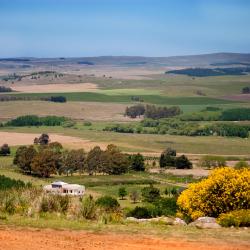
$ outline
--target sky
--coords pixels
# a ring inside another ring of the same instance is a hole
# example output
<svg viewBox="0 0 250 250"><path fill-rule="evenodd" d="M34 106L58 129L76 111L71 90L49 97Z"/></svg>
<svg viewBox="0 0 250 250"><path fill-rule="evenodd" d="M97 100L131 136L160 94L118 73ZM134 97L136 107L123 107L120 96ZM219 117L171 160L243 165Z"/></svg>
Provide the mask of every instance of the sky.
<svg viewBox="0 0 250 250"><path fill-rule="evenodd" d="M200 54L222 52L229 52L250 53L250 0L244 0L0 0L0 57L68 57L120 55L135 56L166 56Z"/></svg>

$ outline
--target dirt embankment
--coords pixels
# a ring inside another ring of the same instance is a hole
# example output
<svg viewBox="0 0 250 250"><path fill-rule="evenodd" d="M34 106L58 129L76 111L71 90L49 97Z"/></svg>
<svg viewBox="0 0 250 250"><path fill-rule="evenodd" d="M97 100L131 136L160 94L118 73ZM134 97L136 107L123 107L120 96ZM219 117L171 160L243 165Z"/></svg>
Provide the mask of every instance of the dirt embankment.
<svg viewBox="0 0 250 250"><path fill-rule="evenodd" d="M193 242L177 239L168 239L166 240L154 237L144 236L138 235L136 236L120 234L100 234L81 231L66 231L44 230L38 230L24 229L20 230L16 229L0 229L0 250L60 250L64 249L71 250L142 250L166 250L164 249L173 250L215 250L245 250L249 249L250 245L234 245L221 242L214 242L210 240L206 242Z"/></svg>

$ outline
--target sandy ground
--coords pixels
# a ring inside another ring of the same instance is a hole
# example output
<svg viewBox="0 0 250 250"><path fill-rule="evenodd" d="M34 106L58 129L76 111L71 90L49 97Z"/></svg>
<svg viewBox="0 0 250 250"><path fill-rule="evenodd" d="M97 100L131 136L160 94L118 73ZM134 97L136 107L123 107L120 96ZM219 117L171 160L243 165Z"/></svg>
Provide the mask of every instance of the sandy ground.
<svg viewBox="0 0 250 250"><path fill-rule="evenodd" d="M70 84L64 83L66 84L61 83L55 84L34 84L30 85L26 84L15 83L11 85L11 88L15 91L29 93L51 93L56 92L54 93L62 92L60 93L67 92L91 92L96 91L97 87L98 88L96 84L92 83L80 83Z"/></svg>
<svg viewBox="0 0 250 250"><path fill-rule="evenodd" d="M222 242L218 243L210 240L206 242L193 242L177 239L168 239L166 240L158 238L146 236L136 236L120 234L102 234L90 233L82 231L65 231L20 229L0 229L0 250L59 250L63 249L72 250L143 250L199 250L245 250L249 249L250 245L234 245Z"/></svg>
<svg viewBox="0 0 250 250"><path fill-rule="evenodd" d="M127 106L126 104L110 103L90 102L75 102L57 103L41 101L15 101L13 102L0 102L0 120L6 120L16 118L16 117L29 114L41 116L53 115L60 116L64 116L70 118L79 120L96 121L117 121L121 122L130 121L136 121L140 120L139 118L135 119L132 119L123 115L125 110Z"/></svg>
<svg viewBox="0 0 250 250"><path fill-rule="evenodd" d="M101 147L102 149L106 148L107 144L98 142L98 143L90 141L91 140L85 140L80 138L74 137L55 134L49 134L50 139L52 142L56 141L62 143L60 144L66 145L71 148L83 148L88 151L92 148L97 145ZM40 136L40 134L19 133L11 132L0 132L0 145L4 144L2 143L6 143L11 146L22 145L28 145L33 144L34 138Z"/></svg>

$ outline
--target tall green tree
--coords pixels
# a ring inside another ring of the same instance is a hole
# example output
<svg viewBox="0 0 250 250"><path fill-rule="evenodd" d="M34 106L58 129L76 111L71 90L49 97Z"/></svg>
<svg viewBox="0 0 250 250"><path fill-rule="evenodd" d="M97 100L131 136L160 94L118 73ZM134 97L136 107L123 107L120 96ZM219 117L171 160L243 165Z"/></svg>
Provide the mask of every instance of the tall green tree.
<svg viewBox="0 0 250 250"><path fill-rule="evenodd" d="M176 152L177 151L171 148L168 148L162 152L160 157L159 164L161 168L163 168L169 166L174 166L175 164Z"/></svg>
<svg viewBox="0 0 250 250"><path fill-rule="evenodd" d="M44 149L44 150L39 151L32 160L31 164L31 168L34 174L37 174L38 176L47 178L50 177L51 174L55 174L57 169L57 159L54 152L48 149Z"/></svg>
<svg viewBox="0 0 250 250"><path fill-rule="evenodd" d="M138 154L133 155L130 157L131 167L133 170L138 171L145 171L145 166L144 159L143 154L142 156L139 152Z"/></svg>
<svg viewBox="0 0 250 250"><path fill-rule="evenodd" d="M128 156L122 153L116 145L110 144L109 146L108 144L106 151L105 150L107 160L108 162L108 168L103 170L105 173L110 174L117 175L122 174L127 172L129 168L129 161Z"/></svg>
<svg viewBox="0 0 250 250"><path fill-rule="evenodd" d="M16 165L24 172L31 174L32 172L32 170L31 163L33 159L37 154L37 152L33 146L22 146L17 149L13 162Z"/></svg>
<svg viewBox="0 0 250 250"><path fill-rule="evenodd" d="M71 174L71 176L74 172L78 171L81 173L83 172L85 164L86 158L86 154L83 149L81 149L77 150L65 151L62 156L62 165L60 169L60 171L67 174Z"/></svg>
<svg viewBox="0 0 250 250"><path fill-rule="evenodd" d="M85 168L86 172L90 175L94 175L93 174L101 171L102 165L101 158L102 160L102 154L103 152L99 146L97 146L95 147L89 151L88 155L87 155Z"/></svg>

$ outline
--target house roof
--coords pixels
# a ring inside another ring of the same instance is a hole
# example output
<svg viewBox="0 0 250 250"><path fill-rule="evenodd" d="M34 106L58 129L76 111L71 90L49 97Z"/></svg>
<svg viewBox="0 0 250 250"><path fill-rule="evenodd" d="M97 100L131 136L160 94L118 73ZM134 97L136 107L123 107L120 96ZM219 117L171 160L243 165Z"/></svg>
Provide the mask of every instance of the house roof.
<svg viewBox="0 0 250 250"><path fill-rule="evenodd" d="M69 184L62 181L56 181L51 184L52 185L59 185L62 186L67 185Z"/></svg>
<svg viewBox="0 0 250 250"><path fill-rule="evenodd" d="M74 190L75 189L80 190L78 189L83 190L86 188L84 186L76 184L67 184L63 186L63 189L70 189Z"/></svg>

